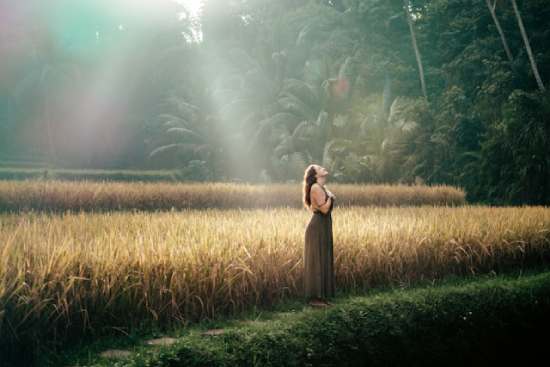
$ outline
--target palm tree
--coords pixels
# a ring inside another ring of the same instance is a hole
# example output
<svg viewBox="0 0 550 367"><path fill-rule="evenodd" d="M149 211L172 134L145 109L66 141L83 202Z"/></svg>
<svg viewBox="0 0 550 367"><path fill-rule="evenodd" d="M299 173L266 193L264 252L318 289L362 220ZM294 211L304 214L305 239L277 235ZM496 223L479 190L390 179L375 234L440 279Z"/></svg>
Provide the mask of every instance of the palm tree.
<svg viewBox="0 0 550 367"><path fill-rule="evenodd" d="M354 131L346 132L347 139L334 140L338 145L334 153L330 154L330 160L337 161L332 170L335 175L359 176L365 180L380 182L393 182L401 180L413 181L416 176L422 176L420 161L417 156L417 148L423 145L419 142L429 139L417 121L417 117L413 110L423 102L412 98L400 97L394 98L386 115L383 111L384 95L379 103L379 107L372 103L369 111L359 112L360 124ZM363 103L369 102L363 99Z"/></svg>
<svg viewBox="0 0 550 367"><path fill-rule="evenodd" d="M545 92L545 87L539 73L536 61L535 60L533 54L527 34L525 28L523 24L522 18L518 8L515 0L511 0L513 7L515 15L524 43L530 62L533 73L540 91Z"/></svg>
<svg viewBox="0 0 550 367"><path fill-rule="evenodd" d="M206 61L220 70L211 69L219 75L212 95L219 119L243 134L240 139L247 148L242 154L248 158L247 164L254 166L257 173L264 168L269 174L280 178L297 177L296 173L314 159L322 161L324 154L324 146L332 135L332 122L336 114L344 110L353 88L355 73L355 58L351 57L335 60L321 56L329 53L318 50L335 50L341 47L340 38L353 39L344 35L348 28L334 26L343 24L350 15L322 6L312 7L315 15L308 18L305 25L301 24L294 40L285 38L285 34L270 35L262 30L261 23L254 23L253 28L257 34L259 47L246 49L231 46L219 57L223 62ZM303 75L292 66L289 62L304 66ZM346 53L354 55L355 50L345 49ZM281 22L276 23L276 27L282 27ZM271 59L266 57L271 53Z"/></svg>
<svg viewBox="0 0 550 367"><path fill-rule="evenodd" d="M165 111L158 115L156 120L157 138L152 140L153 149L149 154L149 158L157 157L162 159L168 157L173 157L177 168L183 169L194 160L208 167L213 177L217 177L218 173L217 163L221 161L223 138L218 132L215 118L207 113L206 109L199 105L193 104L181 97L181 93L176 93L172 91L159 108Z"/></svg>
<svg viewBox="0 0 550 367"><path fill-rule="evenodd" d="M486 0L486 4L488 8L492 18L494 22L504 47L505 52L510 63L514 62L513 61L513 57L507 42L507 40L505 36L497 16L496 15L495 11L498 0ZM493 5L490 1L494 1Z"/></svg>
<svg viewBox="0 0 550 367"><path fill-rule="evenodd" d="M427 99L426 85L424 75L423 66L419 49L417 43L414 27L411 17L410 11L409 10L410 4L409 0L404 0L404 9L409 27L413 47L415 52L419 73L420 80L421 84L422 92L425 98Z"/></svg>
<svg viewBox="0 0 550 367"><path fill-rule="evenodd" d="M353 78L354 61L352 57L347 57L340 67L337 75L333 77L329 74L328 60L314 60L306 62L306 78L309 82L293 78L288 78L284 80L276 102L277 108L274 113L261 121L252 141L250 149L251 154L258 154L262 151L267 152L273 152L265 158L271 163L272 171L283 178L286 172L294 177L310 162L314 160L330 167L328 160L329 152L337 143L330 143L333 136L332 127L335 116L341 110L350 97Z"/></svg>

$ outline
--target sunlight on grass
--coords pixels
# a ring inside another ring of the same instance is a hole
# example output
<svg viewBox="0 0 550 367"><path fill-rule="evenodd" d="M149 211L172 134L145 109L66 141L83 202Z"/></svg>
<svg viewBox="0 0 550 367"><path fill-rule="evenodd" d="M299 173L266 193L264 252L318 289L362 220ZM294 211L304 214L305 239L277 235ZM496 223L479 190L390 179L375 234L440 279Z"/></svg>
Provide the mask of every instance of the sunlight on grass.
<svg viewBox="0 0 550 367"><path fill-rule="evenodd" d="M192 210L159 213L51 214L0 215L0 237L4 239L0 248L0 313L10 324L2 323L4 339L38 332L60 336L64 333L80 334L91 328L130 326L145 322L167 325L244 310L253 305L269 305L288 297L301 295L303 236L310 214L302 210L278 208L269 210ZM407 208L351 207L333 212L335 267L337 288L342 290L365 289L379 285L413 283L418 280L437 278L450 274L473 274L513 267L527 267L548 261L550 244L550 210L544 207L496 208L474 206L444 207L421 206Z"/></svg>

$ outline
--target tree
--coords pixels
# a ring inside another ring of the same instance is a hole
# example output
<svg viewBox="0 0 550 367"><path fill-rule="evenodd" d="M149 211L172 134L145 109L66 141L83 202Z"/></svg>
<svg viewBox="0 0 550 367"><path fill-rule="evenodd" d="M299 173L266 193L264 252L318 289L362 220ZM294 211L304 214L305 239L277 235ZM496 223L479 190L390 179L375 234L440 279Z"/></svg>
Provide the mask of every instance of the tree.
<svg viewBox="0 0 550 367"><path fill-rule="evenodd" d="M221 158L223 142L223 137L218 132L215 126L216 122L213 116L209 116L203 107L190 103L175 93L171 93L162 106L167 109L157 117L154 127L157 131L156 139L152 140L153 149L149 154L149 158L164 159L171 157L173 167L183 170L190 164L194 165L199 162L210 170L212 179L218 175L217 163L223 162Z"/></svg>
<svg viewBox="0 0 550 367"><path fill-rule="evenodd" d="M409 0L403 0L404 4L404 9L406 16L407 21L409 26L412 43L415 52L418 68L421 85L423 96L427 99L426 85L425 82L423 66L419 49L417 43L417 41L411 16L409 9L410 5Z"/></svg>
<svg viewBox="0 0 550 367"><path fill-rule="evenodd" d="M531 67L537 83L539 89L543 92L545 91L545 87L539 73L536 61L535 61L528 37L525 28L523 24L522 18L516 3L516 0L511 0L513 6L514 12L522 37L528 56L530 61Z"/></svg>
<svg viewBox="0 0 550 367"><path fill-rule="evenodd" d="M509 48L508 43L501 26L497 16L496 15L495 11L498 0L486 0L486 3L492 18L494 22L504 47L505 52L510 63L514 62L513 61L513 57ZM493 5L490 1L494 1Z"/></svg>

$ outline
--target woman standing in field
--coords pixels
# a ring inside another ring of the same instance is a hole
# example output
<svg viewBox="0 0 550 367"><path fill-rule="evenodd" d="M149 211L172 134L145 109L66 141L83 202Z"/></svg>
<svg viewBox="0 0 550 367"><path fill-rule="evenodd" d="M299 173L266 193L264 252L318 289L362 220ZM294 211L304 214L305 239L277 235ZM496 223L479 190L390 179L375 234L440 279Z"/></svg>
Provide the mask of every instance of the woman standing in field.
<svg viewBox="0 0 550 367"><path fill-rule="evenodd" d="M328 172L324 167L314 164L310 164L305 171L303 185L303 205L313 213L305 231L304 266L304 292L306 301L312 306L326 306L331 304L326 298L334 297L335 287L333 264L333 238L331 213L335 196L324 186Z"/></svg>

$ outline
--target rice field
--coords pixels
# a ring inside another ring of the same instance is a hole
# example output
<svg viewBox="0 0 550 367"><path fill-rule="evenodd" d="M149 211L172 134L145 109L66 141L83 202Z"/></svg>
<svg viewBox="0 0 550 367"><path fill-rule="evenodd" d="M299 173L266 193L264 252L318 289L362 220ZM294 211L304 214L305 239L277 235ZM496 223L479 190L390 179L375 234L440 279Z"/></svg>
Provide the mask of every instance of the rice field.
<svg viewBox="0 0 550 367"><path fill-rule="evenodd" d="M304 231L311 214L303 209L278 207L266 209L189 209L160 212L50 213L0 214L0 344L15 345L25 340L61 340L148 325L162 326L181 325L206 317L229 314L258 305L268 305L288 297L300 297L302 282L302 256ZM472 274L533 266L550 261L550 207L435 206L431 205L396 207L336 205L333 212L334 247L336 282L338 291L362 290L381 285L407 285L423 279L435 279L451 274Z"/></svg>
<svg viewBox="0 0 550 367"><path fill-rule="evenodd" d="M218 208L222 209L243 208L269 208L278 207L301 208L302 189L301 184L294 183L261 185L257 184L218 183L120 182L64 181L54 180L0 181L0 212L40 211L63 212L68 210L101 212L127 210L154 211L169 210ZM389 206L444 205L457 206L466 204L465 193L462 189L444 185L375 185L329 184L330 189L337 195L336 206L364 206L368 205Z"/></svg>

